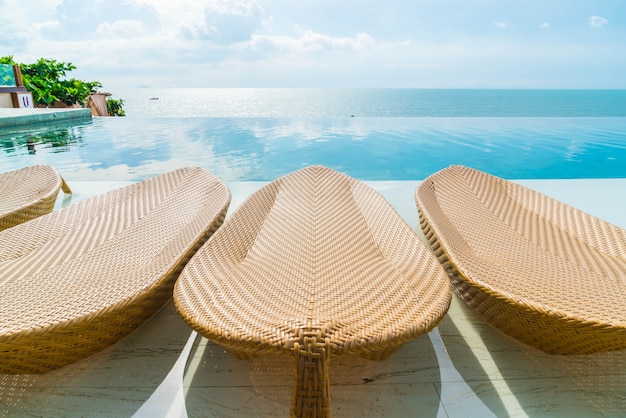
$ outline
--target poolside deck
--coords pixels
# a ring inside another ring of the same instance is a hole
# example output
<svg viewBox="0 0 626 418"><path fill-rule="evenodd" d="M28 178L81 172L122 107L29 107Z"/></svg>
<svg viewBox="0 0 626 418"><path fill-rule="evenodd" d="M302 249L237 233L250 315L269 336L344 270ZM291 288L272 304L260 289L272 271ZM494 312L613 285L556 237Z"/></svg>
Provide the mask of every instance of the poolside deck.
<svg viewBox="0 0 626 418"><path fill-rule="evenodd" d="M81 121L90 120L93 116L90 108L38 108L26 109L0 108L0 129L5 128L19 128L24 126L63 122L74 121Z"/></svg>
<svg viewBox="0 0 626 418"><path fill-rule="evenodd" d="M544 354L503 335L480 320L454 297L449 313L434 331L407 344L385 361L374 362L351 356L333 358L331 391L333 412L335 417L387 416L396 417L499 417L624 416L626 409L626 351L584 356L563 357ZM292 365L289 356L269 356L250 361L237 360L218 346L191 332L170 303L141 329L112 347L85 360L48 374L19 376L0 375L0 416L179 417L206 417L289 416ZM609 221L626 229L626 179L605 180L527 181L519 182ZM418 218L412 192L419 182L367 182L383 194L411 226L418 228ZM70 198L59 197L57 207L121 186L125 183L84 182L68 180L75 194ZM233 196L230 213L263 182L230 182L229 186Z"/></svg>

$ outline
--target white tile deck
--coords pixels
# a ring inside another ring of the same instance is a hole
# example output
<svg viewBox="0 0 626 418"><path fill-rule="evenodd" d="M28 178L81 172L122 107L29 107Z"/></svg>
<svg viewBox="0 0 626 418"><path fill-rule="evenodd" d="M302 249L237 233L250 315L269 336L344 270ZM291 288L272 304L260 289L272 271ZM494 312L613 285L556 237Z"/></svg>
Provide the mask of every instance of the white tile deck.
<svg viewBox="0 0 626 418"><path fill-rule="evenodd" d="M626 351L587 356L562 357L543 354L496 331L475 317L454 297L449 313L434 331L407 344L385 361L374 362L351 356L333 358L331 386L333 414L337 417L387 416L394 417L485 417L492 416L571 417L626 416ZM288 416L292 379L290 357L277 355L246 361L236 360L217 346L194 334L179 317L171 302L142 328L117 344L87 359L46 375L12 376L0 374L0 416L175 417L245 417ZM530 181L520 182L620 226L626 229L626 184L625 180ZM411 226L417 228L417 213L412 193L418 182L367 182L386 196ZM68 180L75 193L65 204L124 185L120 183L75 182ZM230 213L262 183L228 183L233 195Z"/></svg>

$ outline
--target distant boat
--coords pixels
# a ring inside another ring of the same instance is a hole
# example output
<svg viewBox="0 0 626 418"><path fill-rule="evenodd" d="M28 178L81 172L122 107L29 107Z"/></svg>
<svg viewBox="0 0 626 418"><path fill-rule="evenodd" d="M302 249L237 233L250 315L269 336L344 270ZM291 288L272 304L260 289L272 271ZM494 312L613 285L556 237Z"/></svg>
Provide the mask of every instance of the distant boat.
<svg viewBox="0 0 626 418"><path fill-rule="evenodd" d="M151 97L150 100L159 100L159 98L157 97Z"/></svg>

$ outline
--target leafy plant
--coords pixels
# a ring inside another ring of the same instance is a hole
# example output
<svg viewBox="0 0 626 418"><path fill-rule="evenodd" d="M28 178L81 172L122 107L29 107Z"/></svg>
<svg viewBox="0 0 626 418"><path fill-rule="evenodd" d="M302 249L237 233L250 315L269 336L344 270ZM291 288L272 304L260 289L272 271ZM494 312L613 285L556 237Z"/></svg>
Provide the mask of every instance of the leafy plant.
<svg viewBox="0 0 626 418"><path fill-rule="evenodd" d="M102 86L101 82L95 81L88 82L73 78L67 79L67 73L77 68L71 63L62 62L52 59L41 58L33 64L19 64L21 68L23 82L26 89L32 93L34 102L39 105L46 106L50 106L57 102L62 102L68 105L79 104L84 107L88 102L90 93L96 93ZM13 56L0 57L0 64L5 64L16 65ZM119 100L115 105L116 107L115 114L123 117L124 113L122 107L123 101Z"/></svg>
<svg viewBox="0 0 626 418"><path fill-rule="evenodd" d="M125 112L123 109L123 103L124 103L122 99L107 99L106 101L107 105L107 109L109 116L125 116Z"/></svg>
<svg viewBox="0 0 626 418"><path fill-rule="evenodd" d="M67 105L79 103L81 106L85 106L88 101L90 93L95 93L98 89L102 87L101 83L96 81L92 82L86 82L72 78L73 79L60 81L60 88L56 95L59 100L67 104Z"/></svg>
<svg viewBox="0 0 626 418"><path fill-rule="evenodd" d="M48 106L58 101L64 102L69 105L77 103L83 105L87 102L90 92L95 92L97 87L102 85L98 82L93 82L87 83L73 78L69 80L65 79L67 73L77 67L70 63L59 62L53 59L47 59L41 58L33 64L22 64L21 68L25 87L32 92L35 103L42 104Z"/></svg>
<svg viewBox="0 0 626 418"><path fill-rule="evenodd" d="M0 64L15 65L16 65L16 62L14 60L12 55L8 55L10 56L0 57Z"/></svg>

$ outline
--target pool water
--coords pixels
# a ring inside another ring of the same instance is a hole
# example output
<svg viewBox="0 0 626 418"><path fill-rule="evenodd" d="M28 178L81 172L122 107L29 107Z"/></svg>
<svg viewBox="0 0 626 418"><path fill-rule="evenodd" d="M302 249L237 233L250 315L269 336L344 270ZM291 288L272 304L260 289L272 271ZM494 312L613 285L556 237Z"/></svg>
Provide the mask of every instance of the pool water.
<svg viewBox="0 0 626 418"><path fill-rule="evenodd" d="M187 165L202 166L227 181L268 181L310 164L323 164L362 180L419 180L451 164L463 164L506 178L515 179L626 178L626 117L329 117L325 118L219 117L128 117L124 118L94 118L92 122L78 125L47 126L0 133L0 167L5 171L33 164L51 164L68 179L118 181L136 181Z"/></svg>

